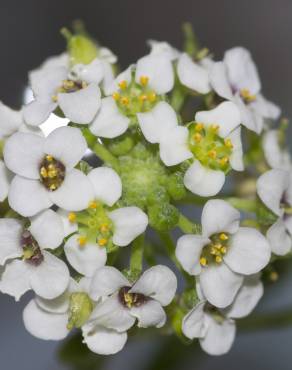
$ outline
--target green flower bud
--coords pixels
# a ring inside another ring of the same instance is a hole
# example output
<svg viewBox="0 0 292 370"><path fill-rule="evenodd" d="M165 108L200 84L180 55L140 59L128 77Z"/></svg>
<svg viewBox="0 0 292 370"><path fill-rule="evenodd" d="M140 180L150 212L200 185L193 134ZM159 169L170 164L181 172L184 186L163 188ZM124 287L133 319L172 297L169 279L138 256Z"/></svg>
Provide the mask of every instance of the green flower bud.
<svg viewBox="0 0 292 370"><path fill-rule="evenodd" d="M173 205L166 203L162 203L164 204L159 204L151 206L148 209L149 222L152 227L160 231L166 231L170 230L176 226L178 222L179 218L179 213L177 209Z"/></svg>
<svg viewBox="0 0 292 370"><path fill-rule="evenodd" d="M163 186L156 186L149 194L147 200L148 205L154 205L158 203L167 203L169 202L169 198L168 194L166 190Z"/></svg>
<svg viewBox="0 0 292 370"><path fill-rule="evenodd" d="M67 326L68 330L72 330L74 328L79 328L83 326L89 318L93 310L93 303L90 298L86 293L80 293L72 293L69 300L69 317Z"/></svg>
<svg viewBox="0 0 292 370"><path fill-rule="evenodd" d="M121 136L110 140L106 140L104 141L108 144L108 148L111 152L113 154L116 156L120 156L125 155L132 150L132 149L135 144L134 139L129 136L123 135Z"/></svg>
<svg viewBox="0 0 292 370"><path fill-rule="evenodd" d="M174 200L178 200L183 198L186 196L187 192L184 185L183 180L183 176L181 172L178 171L174 173L168 178L167 188L168 192L170 195Z"/></svg>

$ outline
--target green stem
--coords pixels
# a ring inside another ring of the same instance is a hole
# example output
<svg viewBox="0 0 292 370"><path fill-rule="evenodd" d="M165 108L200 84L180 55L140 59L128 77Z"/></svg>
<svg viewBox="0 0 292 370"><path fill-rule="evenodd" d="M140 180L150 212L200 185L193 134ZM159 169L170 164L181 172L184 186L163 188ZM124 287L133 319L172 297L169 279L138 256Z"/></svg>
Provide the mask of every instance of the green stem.
<svg viewBox="0 0 292 370"><path fill-rule="evenodd" d="M185 102L187 95L187 91L181 86L177 83L177 84L175 87L171 96L171 105L174 109L175 111L179 113L181 110Z"/></svg>
<svg viewBox="0 0 292 370"><path fill-rule="evenodd" d="M236 197L231 197L229 198L225 198L224 200L226 201L234 207L242 211L255 213L256 212L259 205L257 201L255 200L238 198Z"/></svg>
<svg viewBox="0 0 292 370"><path fill-rule="evenodd" d="M251 316L238 322L239 327L244 330L259 330L264 329L269 330L273 328L286 328L292 325L292 309L287 309L287 310L277 313L268 314L254 315Z"/></svg>
<svg viewBox="0 0 292 370"><path fill-rule="evenodd" d="M131 249L130 266L130 271L134 273L141 273L143 268L143 262L144 242L144 234L142 234L133 241Z"/></svg>
<svg viewBox="0 0 292 370"><path fill-rule="evenodd" d="M98 142L96 142L92 148L92 149L97 156L105 163L110 165L110 166L116 170L120 169L119 168L119 162L117 158L102 144Z"/></svg>
<svg viewBox="0 0 292 370"><path fill-rule="evenodd" d="M178 227L185 233L190 234L198 234L201 232L201 228L200 225L192 222L186 217L182 214L180 214L178 223Z"/></svg>

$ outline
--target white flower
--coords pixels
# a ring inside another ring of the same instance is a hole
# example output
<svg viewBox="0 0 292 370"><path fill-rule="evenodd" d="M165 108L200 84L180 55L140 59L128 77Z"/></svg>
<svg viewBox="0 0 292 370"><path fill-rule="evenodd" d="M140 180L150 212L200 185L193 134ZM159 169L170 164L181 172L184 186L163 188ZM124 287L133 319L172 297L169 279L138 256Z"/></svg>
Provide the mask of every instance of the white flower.
<svg viewBox="0 0 292 370"><path fill-rule="evenodd" d="M31 87L33 91L35 100L24 107L23 111L25 122L30 125L37 126L46 121L51 113L59 106L66 117L73 122L80 124L87 124L91 122L95 116L100 106L101 96L99 85L104 76L104 64L100 59L94 59L89 65L75 65L71 70L68 66L68 59L65 54L51 59L38 69L30 72L29 78Z"/></svg>
<svg viewBox="0 0 292 370"><path fill-rule="evenodd" d="M190 339L199 338L200 345L204 351L211 355L223 355L229 351L234 341L236 332L236 325L234 319L244 318L251 313L263 295L263 285L258 276L246 277L241 288L237 294L232 305L223 310L211 307L202 296L201 301L184 317L182 328L183 334Z"/></svg>
<svg viewBox="0 0 292 370"><path fill-rule="evenodd" d="M257 182L257 192L261 200L269 210L271 210L278 218L276 222L267 230L267 237L271 245L272 252L277 255L284 255L290 252L292 248L292 242L291 238L292 232L292 217L289 211L292 205L292 183L291 172L279 169L273 169L260 176Z"/></svg>
<svg viewBox="0 0 292 370"><path fill-rule="evenodd" d="M257 69L248 50L241 47L236 47L229 50L225 53L223 62L218 62L214 64L210 71L210 82L213 88L218 95L226 99L234 102L240 110L242 122L247 128L259 134L262 130L265 119L277 119L280 115L280 109L275 105L264 98L261 94L261 85Z"/></svg>
<svg viewBox="0 0 292 370"><path fill-rule="evenodd" d="M7 197L9 190L10 183L13 175L11 173L6 167L3 161L1 159L0 162L0 202L3 202Z"/></svg>
<svg viewBox="0 0 292 370"><path fill-rule="evenodd" d="M149 133L148 126L157 126L157 118L159 118L158 131L162 130L169 127L168 120L169 115L176 115L171 106L163 101L161 95L165 94L172 89L174 82L174 73L172 63L168 56L160 53L154 53L146 56L137 61L136 66L131 66L125 71L120 74L106 93L107 95L112 94L112 97L106 97L102 99L101 108L90 127L91 132L97 136L108 138L117 137L125 132L130 124L139 124L142 131L146 139L151 143L157 143L157 133L155 138Z"/></svg>
<svg viewBox="0 0 292 370"><path fill-rule="evenodd" d="M5 265L5 269L1 276L0 283L0 291L12 295L17 300L27 291L31 289L37 294L44 298L51 299L56 297L63 293L67 287L69 282L69 271L65 263L46 250L53 250L60 246L63 241L64 235L64 231L61 218L52 210L46 210L30 220L30 226L26 227L22 222L16 219L5 218L0 220L0 264Z"/></svg>
<svg viewBox="0 0 292 370"><path fill-rule="evenodd" d="M32 216L45 209L50 207L55 204L62 208L69 210L80 210L86 208L93 195L92 187L87 177L80 171L74 168L81 159L87 148L86 142L79 129L70 127L63 127L55 130L46 138L27 133L15 133L6 141L4 149L4 160L7 167L16 174L10 186L8 198L10 206L17 212L23 216Z"/></svg>
<svg viewBox="0 0 292 370"><path fill-rule="evenodd" d="M271 168L277 168L287 170L291 169L291 161L290 154L287 148L281 147L280 142L280 132L274 129L266 132L263 137L263 149L266 161Z"/></svg>
<svg viewBox="0 0 292 370"><path fill-rule="evenodd" d="M84 275L90 277L95 273L96 269L105 265L107 257L106 251L113 246L118 246L123 247L129 245L136 237L144 232L148 224L148 216L136 206L118 208L113 210L112 208L121 196L122 192L122 184L120 178L116 172L110 168L104 167L100 167L92 170L87 176L94 190L88 209L80 213L71 213L63 214L63 218L67 235L74 233L65 243L64 249L67 259L75 270Z"/></svg>
<svg viewBox="0 0 292 370"><path fill-rule="evenodd" d="M213 305L221 308L226 307L231 304L242 284L245 276L257 273L263 269L269 262L271 254L271 249L269 244L265 237L256 229L244 227L239 227L240 213L226 202L222 200L209 200L203 208L202 217L202 235L184 235L178 239L176 250L176 255L184 270L190 274L198 277L202 291L207 300Z"/></svg>
<svg viewBox="0 0 292 370"><path fill-rule="evenodd" d="M23 319L25 327L29 333L40 339L47 340L61 340L65 338L74 327L80 328L86 321L90 315L96 303L88 297L91 280L87 278L83 278L78 282L77 282L71 278L68 287L64 293L55 299L49 300L37 296L28 303L23 312Z"/></svg>
<svg viewBox="0 0 292 370"><path fill-rule="evenodd" d="M177 281L175 276L170 269L162 265L158 265L146 270L134 284L130 283L118 270L113 267L103 267L97 271L93 279L90 293L90 297L94 300L100 297L106 297L102 302L96 306L88 322L83 328L84 341L93 352L100 353L112 353L116 352L116 347L110 340L106 343L100 342L100 330L113 330L121 336L120 343L123 342L122 348L126 340L126 331L132 327L137 319L138 321L138 327L146 327L153 326L158 328L164 326L166 319L166 315L162 307L170 304L175 294L177 286Z"/></svg>
<svg viewBox="0 0 292 370"><path fill-rule="evenodd" d="M185 86L197 92L203 94L208 94L211 90L210 80L209 73L209 68L212 64L204 62L204 60L197 62L193 61L190 56L184 53L179 56L177 67L177 71L180 82Z"/></svg>
<svg viewBox="0 0 292 370"><path fill-rule="evenodd" d="M231 102L223 102L215 108L209 111L205 111L197 112L195 119L196 123L187 129L187 127L177 126L172 129L164 130L163 137L160 141L160 156L163 162L168 166L177 165L185 160L193 158L193 162L186 172L184 178L184 184L192 193L202 196L212 196L217 194L223 186L225 181L225 173L229 166L235 170L240 171L244 169L242 157L242 147L240 133L240 114L235 104Z"/></svg>

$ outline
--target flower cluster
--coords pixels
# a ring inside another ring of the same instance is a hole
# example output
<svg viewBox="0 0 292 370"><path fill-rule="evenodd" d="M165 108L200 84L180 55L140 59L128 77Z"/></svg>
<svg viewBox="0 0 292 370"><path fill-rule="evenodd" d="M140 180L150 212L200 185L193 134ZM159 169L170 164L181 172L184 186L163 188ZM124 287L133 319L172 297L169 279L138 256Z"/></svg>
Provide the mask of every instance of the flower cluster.
<svg viewBox="0 0 292 370"><path fill-rule="evenodd" d="M203 350L212 355L224 354L230 349L235 337L235 320L249 315L262 297L266 280L275 280L274 260L292 255L292 177L290 156L285 146L286 119L279 120L281 113L278 107L263 97L257 68L249 52L245 48L235 47L226 52L222 61L215 61L209 51L198 46L188 28L185 51L177 50L165 42L149 41L150 52L118 75L117 56L108 49L100 46L86 34L63 31L68 43L67 52L49 59L29 74L29 85L34 97L17 112L0 103L0 291L18 299L30 289L36 294L23 311L24 326L33 335L44 340L62 340L75 328L81 329L84 342L94 352L100 354L114 354L123 348L127 340L127 332L137 323L138 328L154 327L162 333L172 333L185 340L198 339ZM181 204L202 207L201 220L192 221L181 213ZM169 232L176 228L182 233L175 244ZM52 123L57 116L66 118L66 125L57 126ZM177 289L177 273L185 277L185 284ZM51 123L50 134L44 134L43 124L49 119ZM154 234L145 239L146 229L155 232L161 242L156 242Z"/></svg>

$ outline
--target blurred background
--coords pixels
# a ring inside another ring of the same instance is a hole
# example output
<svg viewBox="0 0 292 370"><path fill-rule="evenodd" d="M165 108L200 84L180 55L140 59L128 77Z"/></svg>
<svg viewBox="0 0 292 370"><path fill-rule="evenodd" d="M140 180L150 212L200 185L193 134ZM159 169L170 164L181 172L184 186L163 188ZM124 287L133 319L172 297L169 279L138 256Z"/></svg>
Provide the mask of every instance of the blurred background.
<svg viewBox="0 0 292 370"><path fill-rule="evenodd" d="M74 19L82 19L93 36L119 56L121 66L125 67L148 51L145 41L150 38L167 41L180 49L182 41L181 24L185 21L191 22L203 46L207 47L214 53L217 60L222 57L224 50L239 44L250 49L259 68L265 96L280 105L286 117L292 117L292 0L219 0L183 0L177 1L149 0L145 1L129 0L84 0L80 1L54 0L0 0L0 100L15 108L19 108L23 100L23 95L27 80L27 72L36 67L49 56L63 52L65 44L58 30L63 26L69 26ZM0 295L0 356L1 370L108 370L167 370L192 370L223 369L290 370L292 358L291 346L292 338L292 327L270 328L254 331L240 329L234 346L229 354L218 358L207 357L194 345L184 347L175 339L151 337L133 337L123 352L106 359L90 354L84 348L77 345L79 338L70 339L75 352L69 354L66 345L61 348L59 343L43 342L31 337L24 329L21 316L23 308L29 298L29 294L16 305L12 298ZM258 308L259 312L276 312L292 306L291 273L285 272L290 264L281 264L283 272L279 281L267 289L266 296Z"/></svg>

